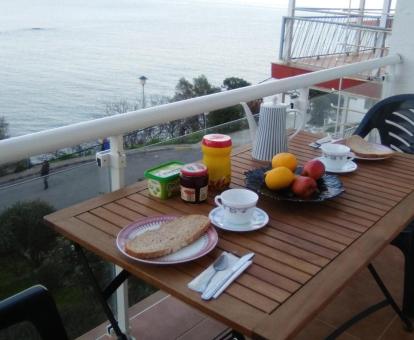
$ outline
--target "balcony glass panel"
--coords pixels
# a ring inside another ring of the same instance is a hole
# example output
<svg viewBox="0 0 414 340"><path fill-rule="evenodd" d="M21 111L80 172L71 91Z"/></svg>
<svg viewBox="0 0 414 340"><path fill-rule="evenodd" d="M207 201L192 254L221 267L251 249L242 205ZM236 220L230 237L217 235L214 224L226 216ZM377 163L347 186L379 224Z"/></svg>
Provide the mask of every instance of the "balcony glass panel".
<svg viewBox="0 0 414 340"><path fill-rule="evenodd" d="M337 134L339 137L351 135L366 113L379 99L369 95L373 91L379 91L381 88L381 84L373 81L368 81L354 86L348 87L340 92L333 90L330 92L313 89L310 90L309 108L306 129L312 132L324 134Z"/></svg>
<svg viewBox="0 0 414 340"><path fill-rule="evenodd" d="M44 178L39 178L40 165L13 175L17 180L11 181L11 175L1 177L0 195L0 300L36 284L42 284L48 288L56 301L67 332L70 338L78 337L105 320L104 314L88 283L88 279L71 243L42 223L42 216L53 211L95 196L108 189L108 172L101 174L93 161L82 163L85 159L80 158L72 160L70 165L64 162L65 166L60 168L59 162L51 162L51 170L47 180L49 189L45 190ZM104 286L112 276L113 266L102 261L92 254L86 253L100 283ZM33 327L24 326L13 327L0 332L0 339L38 339Z"/></svg>

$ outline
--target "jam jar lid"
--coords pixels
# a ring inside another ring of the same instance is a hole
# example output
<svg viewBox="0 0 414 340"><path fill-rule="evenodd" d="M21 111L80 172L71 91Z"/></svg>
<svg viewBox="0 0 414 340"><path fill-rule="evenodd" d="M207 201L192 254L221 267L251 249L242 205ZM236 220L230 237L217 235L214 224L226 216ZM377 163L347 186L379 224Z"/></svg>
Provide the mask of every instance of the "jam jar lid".
<svg viewBox="0 0 414 340"><path fill-rule="evenodd" d="M203 137L202 144L209 147L224 148L232 145L232 141L230 136L222 134L208 134Z"/></svg>
<svg viewBox="0 0 414 340"><path fill-rule="evenodd" d="M188 164L185 164L181 169L181 174L185 176L192 177L199 177L207 175L208 171L206 166L204 164L198 163L192 163Z"/></svg>

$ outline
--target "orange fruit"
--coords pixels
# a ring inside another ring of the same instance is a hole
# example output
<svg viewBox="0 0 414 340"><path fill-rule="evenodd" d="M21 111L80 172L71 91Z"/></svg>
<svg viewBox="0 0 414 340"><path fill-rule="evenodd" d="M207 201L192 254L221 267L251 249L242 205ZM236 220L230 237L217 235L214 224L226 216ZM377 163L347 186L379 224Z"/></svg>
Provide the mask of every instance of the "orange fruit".
<svg viewBox="0 0 414 340"><path fill-rule="evenodd" d="M286 167L277 167L267 172L265 176L265 183L268 188L272 190L278 190L286 188L290 186L293 181L295 177L295 176L291 170Z"/></svg>
<svg viewBox="0 0 414 340"><path fill-rule="evenodd" d="M292 153L288 153L287 152L283 153L279 153L274 156L272 160L272 168L283 167L285 167L289 169L293 172L295 171L298 163L296 158Z"/></svg>

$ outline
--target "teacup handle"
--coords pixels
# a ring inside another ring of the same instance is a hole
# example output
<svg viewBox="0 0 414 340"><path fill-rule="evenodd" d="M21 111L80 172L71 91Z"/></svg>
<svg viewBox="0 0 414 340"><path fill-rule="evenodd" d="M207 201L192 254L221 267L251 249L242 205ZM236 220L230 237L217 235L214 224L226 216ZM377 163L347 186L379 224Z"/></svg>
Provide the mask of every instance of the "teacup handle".
<svg viewBox="0 0 414 340"><path fill-rule="evenodd" d="M222 196L219 195L215 196L215 197L214 201L217 206L222 207L223 205L221 201L221 197Z"/></svg>
<svg viewBox="0 0 414 340"><path fill-rule="evenodd" d="M355 158L355 154L353 152L349 152L347 156L348 160L352 160L351 161Z"/></svg>
<svg viewBox="0 0 414 340"><path fill-rule="evenodd" d="M301 117L301 121L298 127L294 133L288 137L288 140L290 140L298 134L303 128L305 124L305 116L304 112L294 109L288 109L287 111L288 113L293 112L294 112L298 113Z"/></svg>

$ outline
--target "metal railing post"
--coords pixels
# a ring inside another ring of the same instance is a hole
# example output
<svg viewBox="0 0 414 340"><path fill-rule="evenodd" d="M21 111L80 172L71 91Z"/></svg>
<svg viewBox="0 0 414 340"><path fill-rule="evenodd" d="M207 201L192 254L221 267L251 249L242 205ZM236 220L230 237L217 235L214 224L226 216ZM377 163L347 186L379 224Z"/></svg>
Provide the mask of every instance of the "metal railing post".
<svg viewBox="0 0 414 340"><path fill-rule="evenodd" d="M282 20L282 30L279 45L279 60L284 60L284 53L285 37L285 28L287 24L287 20L289 20L285 17L283 17Z"/></svg>
<svg viewBox="0 0 414 340"><path fill-rule="evenodd" d="M117 136L112 136L109 138L110 142L110 153L111 157L110 166L111 191L115 191L125 186L125 176L126 158L123 146L123 138L122 134ZM127 280L116 290L116 311L118 324L121 330L127 335L129 335L128 299L128 281ZM118 275L122 270L120 266L115 266L115 275Z"/></svg>

